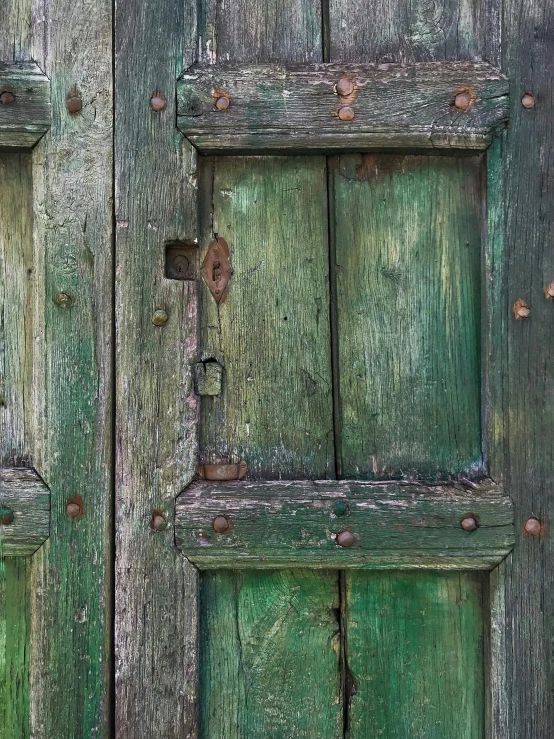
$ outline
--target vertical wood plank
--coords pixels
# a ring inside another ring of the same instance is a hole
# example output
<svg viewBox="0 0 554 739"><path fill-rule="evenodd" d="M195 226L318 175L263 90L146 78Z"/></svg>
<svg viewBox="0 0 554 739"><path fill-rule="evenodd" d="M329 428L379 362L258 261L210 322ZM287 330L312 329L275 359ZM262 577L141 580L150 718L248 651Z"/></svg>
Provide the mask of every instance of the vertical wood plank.
<svg viewBox="0 0 554 739"><path fill-rule="evenodd" d="M395 739L483 739L484 726L482 575L475 573L456 572L452 573L427 572L411 573L383 572L361 573L351 570L347 575L347 661L351 694L348 729L350 739L380 736Z"/></svg>
<svg viewBox="0 0 554 739"><path fill-rule="evenodd" d="M327 203L325 157L247 158L218 158L205 169L208 191L203 199L206 247L216 233L228 242L233 273L225 300L217 304L203 283L202 288L202 358L214 357L224 365L223 391L219 396L202 398L201 454L204 462L247 460L249 479L308 478L319 479L334 475L334 451L329 316Z"/></svg>
<svg viewBox="0 0 554 739"><path fill-rule="evenodd" d="M503 18L502 69L510 81L510 127L488 169L495 201L490 216L491 243L487 276L494 301L490 324L489 372L491 376L489 454L492 474L514 498L518 539L505 573L506 611L507 700L496 717L495 736L509 739L550 736L554 711L554 656L550 647L554 630L554 541L551 527L554 520L554 464L554 367L551 360L554 337L554 301L546 299L544 288L554 280L554 215L548 183L553 180L554 102L554 8L551 2L505 0ZM546 526L541 537L525 536L524 523L533 515ZM521 297L532 310L528 320L515 320L512 304ZM520 101L526 91L535 95L536 107L525 110Z"/></svg>
<svg viewBox="0 0 554 739"><path fill-rule="evenodd" d="M112 452L112 254L112 54L111 3L106 0L36 0L33 8L34 56L51 80L53 115L51 131L33 151L36 292L35 303L34 411L36 416L33 451L34 464L52 491L51 537L32 559L31 608L31 734L35 739L108 737L110 732L110 691L112 594L111 562ZM71 117L66 108L66 94L76 85L84 102L81 113ZM85 507L82 517L72 520L65 512L67 499L79 494Z"/></svg>
<svg viewBox="0 0 554 739"><path fill-rule="evenodd" d="M31 16L33 0L4 0L0 6L0 61L5 63L12 62L27 61L33 58L31 47L33 26Z"/></svg>
<svg viewBox="0 0 554 739"><path fill-rule="evenodd" d="M28 656L30 624L30 601L29 582L30 562L29 558L10 558L2 559L0 541L0 738L5 739L27 739L29 735L29 660Z"/></svg>
<svg viewBox="0 0 554 739"><path fill-rule="evenodd" d="M341 476L348 478L382 478L403 476L440 479L481 466L480 398L480 216L481 206L480 159L468 158L384 155L351 155L338 159L334 175L337 330Z"/></svg>
<svg viewBox="0 0 554 739"><path fill-rule="evenodd" d="M201 695L200 736L204 739L243 739L266 736L276 739L295 737L299 739L338 739L343 736L339 673L339 601L337 573L321 571L223 572L203 573L201 591Z"/></svg>
<svg viewBox="0 0 554 739"><path fill-rule="evenodd" d="M197 572L173 548L173 500L196 472L196 401L192 387L190 366L196 355L196 290L194 284L164 278L164 242L197 238L196 209L196 166L194 152L176 129L175 82L183 67L191 65L195 48L195 3L117 0L116 7L116 166L117 279L116 283L117 379L116 424L116 602L115 617L116 697L115 734L118 739L196 737L196 658ZM150 104L152 94L161 92L168 102L165 109L155 113ZM155 510L165 517L165 530L155 531L151 526ZM169 319L163 327L152 324L154 311L165 310Z"/></svg>

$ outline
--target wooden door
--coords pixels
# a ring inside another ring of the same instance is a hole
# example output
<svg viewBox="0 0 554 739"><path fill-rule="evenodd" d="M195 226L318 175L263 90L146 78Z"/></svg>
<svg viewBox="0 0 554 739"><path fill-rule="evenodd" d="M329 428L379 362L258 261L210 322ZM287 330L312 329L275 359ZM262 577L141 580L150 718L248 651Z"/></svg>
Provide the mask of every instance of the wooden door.
<svg viewBox="0 0 554 739"><path fill-rule="evenodd" d="M273 737L514 739L549 737L553 707L551 497L553 480L552 367L554 264L549 246L553 220L550 206L553 28L551 3L486 0L409 4L396 0L284 0L278 3L130 0L11 0L0 7L0 361L0 738L171 737L204 739Z"/></svg>

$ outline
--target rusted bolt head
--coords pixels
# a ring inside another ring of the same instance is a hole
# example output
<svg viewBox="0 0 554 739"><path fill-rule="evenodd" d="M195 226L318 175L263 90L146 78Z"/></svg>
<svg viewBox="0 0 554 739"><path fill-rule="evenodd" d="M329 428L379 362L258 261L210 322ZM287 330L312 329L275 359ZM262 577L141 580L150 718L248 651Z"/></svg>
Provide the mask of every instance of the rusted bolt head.
<svg viewBox="0 0 554 739"><path fill-rule="evenodd" d="M468 515L463 518L461 522L461 526L463 530L467 532L471 532L475 531L478 527L478 523L475 517L471 515Z"/></svg>
<svg viewBox="0 0 554 739"><path fill-rule="evenodd" d="M523 107L529 110L530 109L534 108L535 104L535 98L533 94L531 93L526 92L522 97L521 99L521 103Z"/></svg>
<svg viewBox="0 0 554 739"><path fill-rule="evenodd" d="M152 95L150 102L151 109L156 112L159 112L164 110L166 106L166 96L159 92L157 92Z"/></svg>
<svg viewBox="0 0 554 739"><path fill-rule="evenodd" d="M349 530L345 530L337 534L336 541L339 546L344 547L352 547L356 542L356 537Z"/></svg>
<svg viewBox="0 0 554 739"><path fill-rule="evenodd" d="M354 118L354 110L349 106L342 106L338 112L338 116L340 120L345 121L352 121Z"/></svg>
<svg viewBox="0 0 554 739"><path fill-rule="evenodd" d="M163 326L167 323L168 319L168 314L163 310L156 310L153 315L152 319L152 323L156 326Z"/></svg>
<svg viewBox="0 0 554 739"><path fill-rule="evenodd" d="M76 92L68 94L66 101L66 107L68 111L72 116L78 113L82 110L82 97Z"/></svg>
<svg viewBox="0 0 554 739"><path fill-rule="evenodd" d="M0 505L0 525L10 525L14 519L14 515L13 511L4 505Z"/></svg>
<svg viewBox="0 0 554 739"><path fill-rule="evenodd" d="M78 517L81 513L81 508L78 503L74 502L68 502L66 505L66 512L70 517L74 518Z"/></svg>
<svg viewBox="0 0 554 739"><path fill-rule="evenodd" d="M212 525L215 532L219 534L223 534L227 532L230 528L230 522L225 516L221 515L216 517L213 521Z"/></svg>
<svg viewBox="0 0 554 739"><path fill-rule="evenodd" d="M15 91L13 87L9 86L4 86L0 92L0 102L4 105L12 105L15 101Z"/></svg>
<svg viewBox="0 0 554 739"><path fill-rule="evenodd" d="M470 107L472 100L470 93L465 91L457 93L454 100L454 104L456 108L462 111L466 111Z"/></svg>
<svg viewBox="0 0 554 739"><path fill-rule="evenodd" d="M54 301L57 306L63 308L67 308L72 306L74 301L69 294L62 292L56 296Z"/></svg>
<svg viewBox="0 0 554 739"><path fill-rule="evenodd" d="M162 512L158 511L154 511L152 515L151 522L151 528L155 531L163 531L166 527L166 519Z"/></svg>
<svg viewBox="0 0 554 739"><path fill-rule="evenodd" d="M540 536L541 532L541 527L542 529L541 522L536 518L531 516L526 522L524 526L525 533L531 536L535 536L536 537Z"/></svg>
<svg viewBox="0 0 554 739"><path fill-rule="evenodd" d="M526 318L530 315L530 310L527 306L523 306L518 309L517 314L519 317Z"/></svg>
<svg viewBox="0 0 554 739"><path fill-rule="evenodd" d="M348 78L344 77L337 82L335 89L339 96L344 97L349 96L354 90L354 81Z"/></svg>
<svg viewBox="0 0 554 739"><path fill-rule="evenodd" d="M554 281L547 285L544 290L545 296L549 300L554 298Z"/></svg>
<svg viewBox="0 0 554 739"><path fill-rule="evenodd" d="M229 109L230 105L230 99L225 96L221 96L217 98L215 102L215 106L218 111L225 111Z"/></svg>
<svg viewBox="0 0 554 739"><path fill-rule="evenodd" d="M334 512L335 516L340 517L345 516L349 514L350 510L349 506L347 502L342 500L340 500L335 502L334 507Z"/></svg>

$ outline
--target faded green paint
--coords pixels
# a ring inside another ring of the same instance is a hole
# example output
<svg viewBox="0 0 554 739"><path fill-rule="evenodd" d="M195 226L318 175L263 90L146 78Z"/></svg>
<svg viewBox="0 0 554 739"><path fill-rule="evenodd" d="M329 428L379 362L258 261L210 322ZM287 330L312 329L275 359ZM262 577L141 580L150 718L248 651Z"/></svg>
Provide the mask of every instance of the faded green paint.
<svg viewBox="0 0 554 739"><path fill-rule="evenodd" d="M202 282L200 315L202 359L215 358L225 367L221 395L201 400L201 452L202 462L247 461L249 478L323 478L334 475L334 461L330 348L327 211L325 159L296 157L263 159L247 157L208 160L202 172L203 248L208 246L216 233L229 244L232 273L226 299L217 304Z"/></svg>
<svg viewBox="0 0 554 739"><path fill-rule="evenodd" d="M335 160L333 170L335 209L336 309L338 352L338 407L341 475L347 478L378 479L407 476L422 479L440 479L481 466L480 369L481 159L477 158L377 155L352 155Z"/></svg>
<svg viewBox="0 0 554 739"><path fill-rule="evenodd" d="M382 736L390 739L484 739L484 616L482 606L483 578L476 573L400 573L392 571L379 573L349 572L346 576L346 610L348 687L351 696L347 722L349 739L365 739Z"/></svg>
<svg viewBox="0 0 554 739"><path fill-rule="evenodd" d="M29 641L30 619L29 577L30 559L22 557L3 559L1 537L0 533L0 739L27 739L29 735Z"/></svg>
<svg viewBox="0 0 554 739"><path fill-rule="evenodd" d="M275 739L338 739L343 737L343 722L339 665L340 643L338 574L326 571L295 571L248 573L219 572L202 575L200 605L200 739L249 739L266 736Z"/></svg>

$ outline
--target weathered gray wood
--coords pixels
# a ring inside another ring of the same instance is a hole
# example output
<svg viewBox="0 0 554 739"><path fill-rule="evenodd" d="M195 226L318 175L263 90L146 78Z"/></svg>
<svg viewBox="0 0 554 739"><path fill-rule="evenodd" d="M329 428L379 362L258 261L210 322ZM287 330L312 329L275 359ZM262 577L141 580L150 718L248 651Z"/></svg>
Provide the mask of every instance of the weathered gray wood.
<svg viewBox="0 0 554 739"><path fill-rule="evenodd" d="M53 116L50 130L33 150L34 230L34 268L36 272L33 324L33 465L51 490L51 526L49 539L32 558L31 595L31 732L32 739L104 739L110 735L111 678L113 457L112 452L113 354L112 327L113 259L112 248L113 202L113 119L111 3L106 0L49 0L36 4L33 16L34 57L51 81ZM82 94L82 112L71 116L66 107L67 93L75 88ZM83 499L84 513L73 520L66 512L66 502L77 494Z"/></svg>
<svg viewBox="0 0 554 739"><path fill-rule="evenodd" d="M500 562L510 551L514 540L512 503L492 481L484 480L472 487L449 483L435 485L317 481L250 483L193 483L178 499L176 509L176 544L186 557L202 569L263 567L344 567L490 569ZM355 546L348 548L337 545L336 534L348 529L357 539ZM212 525L216 516L225 516L232 525L227 533L217 535ZM467 514L474 514L480 527L472 533L465 532L459 523Z"/></svg>
<svg viewBox="0 0 554 739"><path fill-rule="evenodd" d="M195 151L175 129L174 83L184 66L191 65L196 48L195 4L176 1L143 0L139 5L129 0L117 0L115 25L116 75L115 171L117 195L115 208L117 243L116 317L117 342L116 461L115 664L115 733L118 739L182 739L196 737L197 711L197 571L178 554L173 543L173 506L176 495L189 482L197 468L197 399L193 390L192 367L196 359L196 284L165 279L165 243L197 239ZM151 109L150 100L154 93L166 95L167 107L158 113ZM158 532L151 527L155 511L165 516L167 528ZM163 327L152 324L154 310L165 310L169 319Z"/></svg>
<svg viewBox="0 0 554 739"><path fill-rule="evenodd" d="M508 82L496 69L485 63L442 62L410 65L347 64L281 65L239 65L195 66L185 72L178 85L178 125L187 138L202 152L326 150L393 148L439 148L484 149L490 144L494 132L506 124L508 105ZM347 98L340 98L334 87L343 76L355 81L355 89ZM459 111L454 104L456 93L468 90L473 101L467 112ZM224 111L217 110L215 103L222 90L231 98L229 108ZM354 120L342 121L337 112L344 105L350 106L354 112Z"/></svg>
<svg viewBox="0 0 554 739"><path fill-rule="evenodd" d="M489 431L487 440L492 474L502 481L514 500L517 542L505 572L506 630L505 637L506 669L506 697L495 714L494 738L550 737L554 712L554 654L551 647L554 630L554 495L554 364L551 357L554 344L554 302L545 298L544 289L554 278L554 212L550 184L554 179L554 160L551 155L554 138L554 5L540 0L505 0L503 5L502 68L511 79L511 125L490 160L490 239L485 276L492 302L485 348L487 362ZM541 537L527 536L523 525L533 515L546 526ZM517 299L524 299L532 312L527 320L516 320L511 309ZM530 110L520 104L525 92L534 94L537 104Z"/></svg>
<svg viewBox="0 0 554 739"><path fill-rule="evenodd" d="M13 93L15 99L12 104L0 104L0 148L15 149L24 149L33 147L49 128L51 120L50 87L49 81L36 64L30 63L21 63L17 65L9 65L0 62L0 92L8 87Z"/></svg>
<svg viewBox="0 0 554 739"><path fill-rule="evenodd" d="M49 533L50 507L50 495L48 489L38 475L33 470L18 468L0 468L0 516L6 517L11 522L3 525L0 521L0 557L15 556L25 556L33 554L47 538Z"/></svg>

